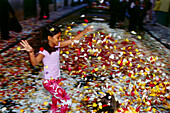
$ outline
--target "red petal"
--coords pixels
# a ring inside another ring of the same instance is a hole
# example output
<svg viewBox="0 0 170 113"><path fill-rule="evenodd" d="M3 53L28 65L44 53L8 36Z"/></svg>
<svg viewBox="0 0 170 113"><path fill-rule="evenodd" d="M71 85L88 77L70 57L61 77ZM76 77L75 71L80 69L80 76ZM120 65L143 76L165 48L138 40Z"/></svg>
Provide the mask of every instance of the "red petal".
<svg viewBox="0 0 170 113"><path fill-rule="evenodd" d="M130 73L128 75L130 78L132 74Z"/></svg>
<svg viewBox="0 0 170 113"><path fill-rule="evenodd" d="M131 96L134 96L136 94L133 92L131 92Z"/></svg>
<svg viewBox="0 0 170 113"><path fill-rule="evenodd" d="M88 23L88 20L86 19L83 20L85 21L83 22Z"/></svg>
<svg viewBox="0 0 170 113"><path fill-rule="evenodd" d="M127 80L126 83L130 83L130 80Z"/></svg>
<svg viewBox="0 0 170 113"><path fill-rule="evenodd" d="M92 44L89 40L88 45L91 46L92 46Z"/></svg>
<svg viewBox="0 0 170 113"><path fill-rule="evenodd" d="M136 112L139 112L139 108L142 106L138 106L136 109Z"/></svg>
<svg viewBox="0 0 170 113"><path fill-rule="evenodd" d="M105 104L101 107L104 107L109 106Z"/></svg>
<svg viewBox="0 0 170 113"><path fill-rule="evenodd" d="M82 31L78 31L77 34L80 34L81 32Z"/></svg>

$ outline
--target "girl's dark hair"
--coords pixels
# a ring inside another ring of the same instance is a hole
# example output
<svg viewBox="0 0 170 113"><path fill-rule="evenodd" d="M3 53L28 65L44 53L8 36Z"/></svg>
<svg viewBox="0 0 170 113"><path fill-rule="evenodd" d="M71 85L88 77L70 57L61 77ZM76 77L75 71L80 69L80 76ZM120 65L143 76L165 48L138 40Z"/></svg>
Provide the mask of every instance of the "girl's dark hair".
<svg viewBox="0 0 170 113"><path fill-rule="evenodd" d="M35 38L34 36L33 39L29 41L30 44L33 48L36 54L38 52L41 47L42 47L50 53L56 50L56 48L53 48L49 46L48 41L48 36L54 37L53 36L59 33L62 33L61 29L58 27L54 25L46 25L46 26L41 28L40 32L36 35L35 34Z"/></svg>

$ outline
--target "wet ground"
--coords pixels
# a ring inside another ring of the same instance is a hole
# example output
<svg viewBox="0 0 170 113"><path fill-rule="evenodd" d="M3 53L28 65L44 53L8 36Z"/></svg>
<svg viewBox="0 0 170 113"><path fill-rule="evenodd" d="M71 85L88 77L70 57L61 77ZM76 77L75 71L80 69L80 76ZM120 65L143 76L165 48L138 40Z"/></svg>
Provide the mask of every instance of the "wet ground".
<svg viewBox="0 0 170 113"><path fill-rule="evenodd" d="M125 23L125 29L110 29L108 24L109 16L106 10L93 10L81 9L79 11L59 20L53 22L53 24L60 26L63 32L62 36L63 40L69 39L71 36L76 34L88 25L94 25L94 32L86 35L82 38L79 44L73 44L67 48L63 48L60 53L61 77L67 79L61 83L62 87L69 93L72 99L71 107L69 113L90 113L94 112L98 113L107 111L112 112L115 104L113 103L113 99L120 104L118 112L123 112L127 111L132 112L155 112L168 113L170 104L169 99L170 99L169 90L170 92L169 71L169 67L170 61L169 57L170 53L168 49L154 38L147 32L143 32L131 33L126 30L127 23ZM41 80L42 80L42 63L34 68L30 65L27 53L18 49L20 45L16 43L16 45L1 53L1 59L0 63L1 71L1 76L0 85L1 89L0 94L0 109L4 112L41 113L49 111L51 100L50 94L43 88ZM25 34L19 38L21 39L25 39ZM32 39L29 35L26 39L30 40ZM38 29L37 24L36 26L36 32ZM8 42L14 42L12 39ZM85 14L85 17L81 16ZM38 20L32 19L32 20L36 21ZM48 23L45 19L44 21Z"/></svg>

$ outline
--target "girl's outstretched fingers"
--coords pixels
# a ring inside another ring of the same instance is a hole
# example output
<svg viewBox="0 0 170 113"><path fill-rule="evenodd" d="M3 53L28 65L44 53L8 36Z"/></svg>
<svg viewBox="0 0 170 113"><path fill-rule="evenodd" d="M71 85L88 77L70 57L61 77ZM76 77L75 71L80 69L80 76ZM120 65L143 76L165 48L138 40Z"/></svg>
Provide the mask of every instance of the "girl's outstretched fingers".
<svg viewBox="0 0 170 113"><path fill-rule="evenodd" d="M21 40L20 44L25 48L19 49L22 50L26 50L28 52L33 52L33 49L26 40L24 41L25 40Z"/></svg>
<svg viewBox="0 0 170 113"><path fill-rule="evenodd" d="M85 28L85 33L93 31L93 27L94 26L90 25L89 26Z"/></svg>
<svg viewBox="0 0 170 113"><path fill-rule="evenodd" d="M93 27L94 26L90 25L88 27L89 32L92 31L93 31Z"/></svg>
<svg viewBox="0 0 170 113"><path fill-rule="evenodd" d="M91 31L95 30L92 28L95 26L90 25L89 28L90 26L90 31Z"/></svg>

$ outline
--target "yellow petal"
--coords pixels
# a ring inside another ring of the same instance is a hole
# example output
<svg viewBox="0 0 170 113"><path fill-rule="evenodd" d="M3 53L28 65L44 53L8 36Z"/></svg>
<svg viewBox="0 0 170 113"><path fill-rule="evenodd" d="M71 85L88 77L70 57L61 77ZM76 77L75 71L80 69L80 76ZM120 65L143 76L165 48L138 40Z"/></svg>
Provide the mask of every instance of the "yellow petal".
<svg viewBox="0 0 170 113"><path fill-rule="evenodd" d="M93 103L93 107L97 107L97 104L95 103Z"/></svg>
<svg viewBox="0 0 170 113"><path fill-rule="evenodd" d="M104 65L103 64L102 69L105 69L107 67Z"/></svg>
<svg viewBox="0 0 170 113"><path fill-rule="evenodd" d="M83 87L84 89L89 88L89 86L85 86Z"/></svg>
<svg viewBox="0 0 170 113"><path fill-rule="evenodd" d="M60 50L60 54L64 53L62 52L64 51Z"/></svg>
<svg viewBox="0 0 170 113"><path fill-rule="evenodd" d="M82 97L82 93L78 96L81 97Z"/></svg>
<svg viewBox="0 0 170 113"><path fill-rule="evenodd" d="M98 71L98 68L93 69L96 71Z"/></svg>
<svg viewBox="0 0 170 113"><path fill-rule="evenodd" d="M138 40L139 39L143 38L141 36L137 36Z"/></svg>
<svg viewBox="0 0 170 113"><path fill-rule="evenodd" d="M91 107L91 105L87 105L87 107Z"/></svg>
<svg viewBox="0 0 170 113"><path fill-rule="evenodd" d="M146 111L150 111L151 110L151 106L149 106L146 110Z"/></svg>
<svg viewBox="0 0 170 113"><path fill-rule="evenodd" d="M23 113L25 111L22 109L21 108L20 113Z"/></svg>
<svg viewBox="0 0 170 113"><path fill-rule="evenodd" d="M118 63L119 65L121 62L121 60L119 60Z"/></svg>
<svg viewBox="0 0 170 113"><path fill-rule="evenodd" d="M136 49L134 50L137 52L140 50Z"/></svg>
<svg viewBox="0 0 170 113"><path fill-rule="evenodd" d="M93 33L93 37L95 37L95 33Z"/></svg>
<svg viewBox="0 0 170 113"><path fill-rule="evenodd" d="M99 109L102 109L102 105L101 106L100 104Z"/></svg>
<svg viewBox="0 0 170 113"><path fill-rule="evenodd" d="M66 51L66 54L69 54L69 51Z"/></svg>
<svg viewBox="0 0 170 113"><path fill-rule="evenodd" d="M115 50L116 50L116 46L114 45Z"/></svg>
<svg viewBox="0 0 170 113"><path fill-rule="evenodd" d="M21 48L19 47L17 47L17 49L19 52Z"/></svg>
<svg viewBox="0 0 170 113"><path fill-rule="evenodd" d="M128 47L128 49L131 49L131 47Z"/></svg>
<svg viewBox="0 0 170 113"><path fill-rule="evenodd" d="M88 24L84 23L81 25L85 26Z"/></svg>
<svg viewBox="0 0 170 113"><path fill-rule="evenodd" d="M47 100L46 102L44 102L45 107L48 103Z"/></svg>
<svg viewBox="0 0 170 113"><path fill-rule="evenodd" d="M126 79L126 76L124 76L123 79Z"/></svg>
<svg viewBox="0 0 170 113"><path fill-rule="evenodd" d="M132 66L132 63L130 63L129 66Z"/></svg>
<svg viewBox="0 0 170 113"><path fill-rule="evenodd" d="M141 54L139 53L141 52L137 53L137 55Z"/></svg>
<svg viewBox="0 0 170 113"><path fill-rule="evenodd" d="M129 41L126 37L126 41L129 42Z"/></svg>
<svg viewBox="0 0 170 113"><path fill-rule="evenodd" d="M100 56L96 59L100 60L102 57Z"/></svg>
<svg viewBox="0 0 170 113"><path fill-rule="evenodd" d="M137 67L137 68L141 67L139 63Z"/></svg>

